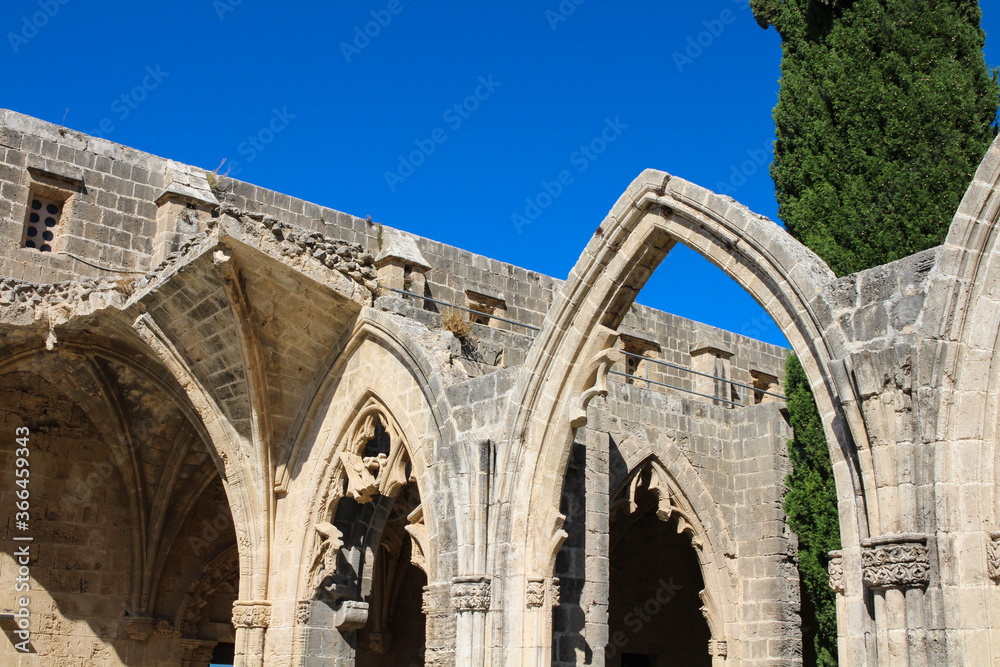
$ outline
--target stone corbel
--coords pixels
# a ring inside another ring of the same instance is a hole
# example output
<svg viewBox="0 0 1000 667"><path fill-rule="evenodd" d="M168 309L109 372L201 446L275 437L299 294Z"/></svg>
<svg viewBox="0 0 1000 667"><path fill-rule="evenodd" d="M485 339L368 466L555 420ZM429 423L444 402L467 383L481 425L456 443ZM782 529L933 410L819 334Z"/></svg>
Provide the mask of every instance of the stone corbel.
<svg viewBox="0 0 1000 667"><path fill-rule="evenodd" d="M321 580L334 574L337 569L337 557L343 545L342 532L332 524L328 522L321 522L314 526L321 539L320 546L313 564L312 577L314 577L314 587L318 586Z"/></svg>
<svg viewBox="0 0 1000 667"><path fill-rule="evenodd" d="M236 600L233 605L232 623L235 628L266 628L270 626L271 612L271 605L270 601L250 601Z"/></svg>
<svg viewBox="0 0 1000 667"><path fill-rule="evenodd" d="M422 505L418 505L407 517L408 523L404 528L411 538L411 564L417 567L427 574L427 569L426 558L428 542L427 530L424 520Z"/></svg>
<svg viewBox="0 0 1000 667"><path fill-rule="evenodd" d="M568 532L562 528L567 517L551 507L541 525L540 535L535 540L534 555L536 564L541 568L535 574L541 574L554 571L556 556L563 543L568 537Z"/></svg>
<svg viewBox="0 0 1000 667"><path fill-rule="evenodd" d="M406 449L402 444L399 436L394 434L392 445L388 458L380 471L378 479L378 492L387 497L395 497L403 486L407 483L406 464L408 460Z"/></svg>
<svg viewBox="0 0 1000 667"><path fill-rule="evenodd" d="M929 584L930 572L930 563L926 536L920 535L905 534L888 536L862 541L862 553L863 579L866 586L872 590L925 588Z"/></svg>
<svg viewBox="0 0 1000 667"><path fill-rule="evenodd" d="M143 615L132 615L124 618L120 623L129 639L137 641L144 641L150 637L154 629L155 621L151 616Z"/></svg>
<svg viewBox="0 0 1000 667"><path fill-rule="evenodd" d="M573 386L577 387L578 397L572 398L567 406L567 414L572 428L582 427L586 422L586 410L589 403L594 397L606 395L608 390L607 378L612 366L623 358L621 351L614 348L618 333L604 326L599 326L589 341L587 347L581 356L589 361L577 375Z"/></svg>
<svg viewBox="0 0 1000 667"><path fill-rule="evenodd" d="M369 606L367 602L352 600L345 600L335 612L334 625L343 632L352 632L364 627L367 622L369 613Z"/></svg>

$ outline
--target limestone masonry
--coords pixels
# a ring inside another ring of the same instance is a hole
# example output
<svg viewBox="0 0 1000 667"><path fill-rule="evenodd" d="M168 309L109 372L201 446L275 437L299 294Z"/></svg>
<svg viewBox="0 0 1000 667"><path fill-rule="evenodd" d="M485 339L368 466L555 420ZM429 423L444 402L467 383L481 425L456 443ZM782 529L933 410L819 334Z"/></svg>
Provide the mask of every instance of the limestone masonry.
<svg viewBox="0 0 1000 667"><path fill-rule="evenodd" d="M659 171L646 170L627 188L564 281L0 109L0 470L0 514L0 663L7 665L279 666L802 665L796 545L782 508L789 436L781 387L787 350L634 304L638 291L676 242L687 245L720 267L767 309L803 363L823 415L838 487L843 550L832 559L842 665L992 665L1000 661L1000 502L996 430L1000 419L1000 190L1000 142L986 156L941 247L838 280L824 263L775 224L729 199Z"/></svg>

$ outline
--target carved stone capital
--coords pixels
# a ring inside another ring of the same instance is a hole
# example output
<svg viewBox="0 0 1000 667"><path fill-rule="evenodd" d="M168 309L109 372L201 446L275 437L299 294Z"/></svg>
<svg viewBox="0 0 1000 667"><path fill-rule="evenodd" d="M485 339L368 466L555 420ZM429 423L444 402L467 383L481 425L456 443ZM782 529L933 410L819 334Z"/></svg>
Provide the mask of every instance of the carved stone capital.
<svg viewBox="0 0 1000 667"><path fill-rule="evenodd" d="M866 586L874 591L895 588L903 589L925 587L929 584L930 566L926 537L921 535L894 535L864 541L862 553L863 579Z"/></svg>
<svg viewBox="0 0 1000 667"><path fill-rule="evenodd" d="M247 601L237 600L233 605L232 623L235 628L266 628L270 626L271 610L271 605L270 601Z"/></svg>
<svg viewBox="0 0 1000 667"><path fill-rule="evenodd" d="M459 577L452 580L451 593L452 604L456 612L472 611L483 612L489 610L491 602L491 579L487 577Z"/></svg>
<svg viewBox="0 0 1000 667"><path fill-rule="evenodd" d="M122 620L122 626L129 639L137 641L145 641L152 633L154 629L154 618L147 616L131 616Z"/></svg>
<svg viewBox="0 0 1000 667"><path fill-rule="evenodd" d="M367 623L369 612L369 606L366 602L351 600L345 600L335 613L334 624L338 629L345 632L356 631L362 627Z"/></svg>
<svg viewBox="0 0 1000 667"><path fill-rule="evenodd" d="M990 534L990 540L987 544L987 561L989 577L996 583L1000 583L1000 532L994 532Z"/></svg>
<svg viewBox="0 0 1000 667"><path fill-rule="evenodd" d="M726 640L721 640L711 639L708 643L709 656L724 658L728 657L728 644Z"/></svg>
<svg viewBox="0 0 1000 667"><path fill-rule="evenodd" d="M550 595L549 604L553 607L558 606L559 602L559 578L537 578L528 580L526 588L526 604L528 608L539 608L545 606L546 602L546 592Z"/></svg>
<svg viewBox="0 0 1000 667"><path fill-rule="evenodd" d="M834 592L841 594L845 593L845 586L843 562L843 552L838 550L829 552L829 563L828 567L829 579L829 585Z"/></svg>
<svg viewBox="0 0 1000 667"><path fill-rule="evenodd" d="M393 638L393 634L389 632L370 632L368 635L368 644L371 651L376 654L380 655L384 655L388 654L392 644Z"/></svg>
<svg viewBox="0 0 1000 667"><path fill-rule="evenodd" d="M304 625L308 624L311 612L312 600L301 600L296 603L295 616L295 621L297 625Z"/></svg>
<svg viewBox="0 0 1000 667"><path fill-rule="evenodd" d="M168 638L176 638L181 636L181 632L173 626L169 619L159 619L154 626L154 632L156 636Z"/></svg>

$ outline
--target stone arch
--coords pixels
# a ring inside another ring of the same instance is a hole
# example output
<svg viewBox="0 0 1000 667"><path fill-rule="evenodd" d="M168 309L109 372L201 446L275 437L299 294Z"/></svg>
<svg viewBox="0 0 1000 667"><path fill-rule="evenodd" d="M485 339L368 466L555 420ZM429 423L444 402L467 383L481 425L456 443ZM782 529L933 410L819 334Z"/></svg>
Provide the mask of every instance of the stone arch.
<svg viewBox="0 0 1000 667"><path fill-rule="evenodd" d="M1000 454L997 443L1000 427L1000 212L1000 137L990 146L961 202L931 272L927 299L922 314L922 332L926 336L919 354L926 356L933 375L920 380L937 390L936 401L923 416L929 426L924 437L935 448L934 475L935 489L932 534L942 598L938 606L943 628L949 628L946 661L950 664L969 663L982 655L982 637L987 635L995 646L1000 639L1000 618L995 611L1000 595L1000 512ZM987 611L967 616L957 611L970 604Z"/></svg>
<svg viewBox="0 0 1000 667"><path fill-rule="evenodd" d="M521 555L527 572L545 565L532 563L539 546L553 539L551 528L536 521L558 506L559 486L551 481L563 477L575 428L584 424L586 401L605 390L608 350L616 336L615 330L651 273L678 241L707 258L744 288L769 313L795 350L812 385L829 441L840 503L842 539L846 557L858 565L847 588L853 603L864 604L860 572L860 541L869 535L868 524L878 516L877 499L865 491L875 487L866 433L853 391L839 362L847 341L825 305L823 292L836 277L820 259L771 221L755 215L736 202L659 171L647 170L634 181L606 218L556 296L519 379L506 421L511 444L499 466L504 474L497 502L511 505L512 510L497 522L496 533L511 536L510 548ZM522 607L519 584L503 594L511 607ZM512 527L523 523L530 527L524 536L512 534ZM518 493L528 487L533 493Z"/></svg>
<svg viewBox="0 0 1000 667"><path fill-rule="evenodd" d="M441 558L440 547L456 549L468 530L456 519L454 508L467 493L457 479L456 463L438 454L440 445L454 441L449 404L440 380L423 350L411 340L399 323L380 311L365 308L313 397L300 422L288 463L288 493L279 507L280 515L294 516L297 525L305 524L305 531L295 539L293 562L299 564L294 583L287 582L287 592L297 600L300 608L328 613L316 607L310 570L323 550L329 551L333 543L314 527L333 523L348 478L343 454L370 415L377 415L384 426L402 442L421 498L420 512L408 533L423 557L422 568L431 586L447 584L455 574L456 557ZM365 532L361 542L377 547L382 524L392 504L382 493L375 493L371 502L365 503ZM368 558L358 573L360 593L369 589L373 558ZM301 632L314 632L310 612L302 611ZM466 453L459 452L457 468L464 464ZM388 459L394 459L395 452L389 451Z"/></svg>
<svg viewBox="0 0 1000 667"><path fill-rule="evenodd" d="M637 464L631 467L627 477L611 490L611 497L615 498L627 486L636 480L648 468L655 481L649 488L658 496L659 511L667 515L660 518L665 521L673 514L682 520L677 530L690 534L700 564L705 585L706 615L713 638L727 640L725 626L737 620L736 604L739 597L736 574L731 568L732 561L731 540L724 525L721 533L714 532L721 518L718 508L704 502L707 492L700 480L689 484L687 489L679 480L679 475L671 472L657 454L649 454ZM689 474L691 466L682 458L673 460L672 467Z"/></svg>
<svg viewBox="0 0 1000 667"><path fill-rule="evenodd" d="M711 532L706 527L695 509L690 493L684 490L657 454L649 454L628 470L627 475L616 484L612 483L610 497L613 503L616 498L630 506L622 517L624 507L611 509L611 526L617 521L634 522L616 529L620 537L635 537L634 520L649 522L650 518L648 512L644 517L639 509L641 488L656 501L656 523L660 530L669 530L667 523L672 521L677 535L686 535L690 540L690 552L696 557L704 588L696 593L699 606L693 610L703 618L710 634L710 641L727 645L740 637L730 637L728 633L738 626L739 611L738 607L739 593L734 572L728 571L733 560L720 551ZM683 586L670 580L669 590L656 593L664 593L668 600ZM614 560L618 545L613 539L609 545L608 560ZM612 578L608 601L616 593ZM620 535L623 530L631 535ZM712 514L712 508L708 508L707 514ZM640 516L631 516L638 510Z"/></svg>

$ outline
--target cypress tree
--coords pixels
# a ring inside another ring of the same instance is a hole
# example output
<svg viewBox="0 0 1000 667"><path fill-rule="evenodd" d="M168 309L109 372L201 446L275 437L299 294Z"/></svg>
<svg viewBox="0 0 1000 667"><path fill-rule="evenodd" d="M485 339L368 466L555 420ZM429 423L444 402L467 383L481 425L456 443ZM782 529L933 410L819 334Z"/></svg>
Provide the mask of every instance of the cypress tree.
<svg viewBox="0 0 1000 667"><path fill-rule="evenodd" d="M802 623L805 662L809 665L831 666L837 664L837 624L834 591L829 587L828 568L828 552L840 548L837 496L830 457L821 419L806 376L796 356L790 354L786 363L785 391L789 416L794 435L788 446L793 471L787 478L788 491L784 503L790 526L799 538L798 565L802 597Z"/></svg>
<svg viewBox="0 0 1000 667"><path fill-rule="evenodd" d="M777 139L772 170L780 216L788 231L824 259L837 275L844 275L892 261L941 243L969 181L995 135L998 94L998 80L986 67L982 50L985 42L979 5L975 0L750 0L750 5L762 27L775 26L782 39L782 77L775 117Z"/></svg>
<svg viewBox="0 0 1000 667"><path fill-rule="evenodd" d="M789 232L823 258L837 275L845 275L895 260L942 243L962 195L996 132L998 77L986 68L982 51L985 41L979 4L973 0L749 0L760 26L774 26L782 38L782 76L778 104L774 112L777 139L772 172L781 218ZM828 551L839 548L839 521L829 453L815 402L798 359L790 355L785 372L789 417L796 436L788 445L794 472L789 477L785 507L791 528L798 534L805 663L825 666L837 664L835 596L827 584Z"/></svg>

